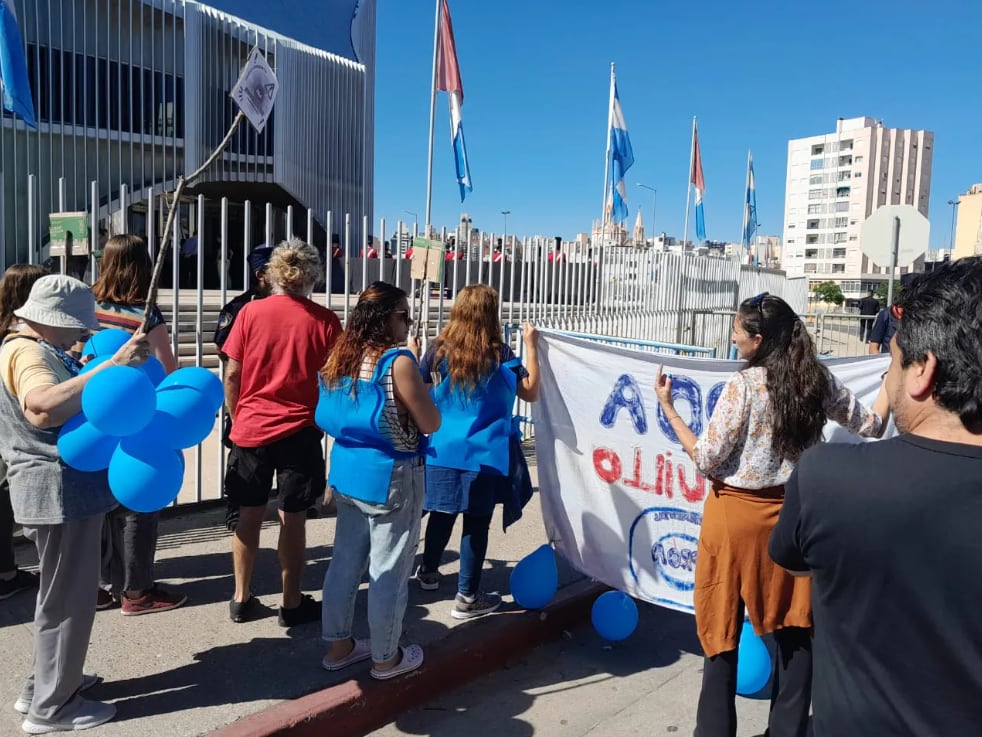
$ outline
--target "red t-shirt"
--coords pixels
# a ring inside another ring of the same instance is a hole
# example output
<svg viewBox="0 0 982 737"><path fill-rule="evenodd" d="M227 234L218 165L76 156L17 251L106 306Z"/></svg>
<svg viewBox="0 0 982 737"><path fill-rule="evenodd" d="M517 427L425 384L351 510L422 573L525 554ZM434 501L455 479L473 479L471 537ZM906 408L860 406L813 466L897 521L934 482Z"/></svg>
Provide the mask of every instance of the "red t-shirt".
<svg viewBox="0 0 982 737"><path fill-rule="evenodd" d="M274 295L247 303L239 313L223 349L224 354L242 365L240 393L230 437L234 443L243 447L259 447L291 435L314 424L314 413L318 398L318 372L323 367L334 344L342 332L340 321L334 313L308 299L284 295Z"/></svg>

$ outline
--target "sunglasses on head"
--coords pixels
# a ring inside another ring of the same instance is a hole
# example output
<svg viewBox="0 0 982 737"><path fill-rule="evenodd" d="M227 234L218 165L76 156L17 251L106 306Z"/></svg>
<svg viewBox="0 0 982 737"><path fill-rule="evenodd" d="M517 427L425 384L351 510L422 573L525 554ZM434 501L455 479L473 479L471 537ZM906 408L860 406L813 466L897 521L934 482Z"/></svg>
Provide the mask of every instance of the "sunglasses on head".
<svg viewBox="0 0 982 737"><path fill-rule="evenodd" d="M769 296L769 292L764 292L756 296L747 299L745 303L749 306L757 308L762 319L763 317L762 302Z"/></svg>

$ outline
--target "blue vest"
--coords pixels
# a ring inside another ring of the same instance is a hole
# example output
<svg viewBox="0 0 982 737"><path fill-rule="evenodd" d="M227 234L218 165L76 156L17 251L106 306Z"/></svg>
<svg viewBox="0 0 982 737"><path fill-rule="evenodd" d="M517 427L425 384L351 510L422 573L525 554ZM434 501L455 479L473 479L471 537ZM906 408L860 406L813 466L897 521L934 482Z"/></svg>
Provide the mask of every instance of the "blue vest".
<svg viewBox="0 0 982 737"><path fill-rule="evenodd" d="M406 355L416 360L410 351L403 349L393 349L384 353L378 361L371 380L344 378L336 388L330 388L321 381L315 416L315 423L334 439L331 455L328 483L343 495L371 504L383 504L387 501L394 461L413 458L421 453L397 451L382 432L380 423L386 399L385 390L379 382L398 355ZM356 386L357 392L352 396L352 389Z"/></svg>
<svg viewBox="0 0 982 737"><path fill-rule="evenodd" d="M517 393L517 377L514 369L522 364L517 358L499 366L482 384L469 390L451 384L445 362L439 367L445 378L432 389L432 395L441 415L440 429L431 435L427 452L427 462L435 466L506 476L509 472L509 439L513 432L512 414Z"/></svg>

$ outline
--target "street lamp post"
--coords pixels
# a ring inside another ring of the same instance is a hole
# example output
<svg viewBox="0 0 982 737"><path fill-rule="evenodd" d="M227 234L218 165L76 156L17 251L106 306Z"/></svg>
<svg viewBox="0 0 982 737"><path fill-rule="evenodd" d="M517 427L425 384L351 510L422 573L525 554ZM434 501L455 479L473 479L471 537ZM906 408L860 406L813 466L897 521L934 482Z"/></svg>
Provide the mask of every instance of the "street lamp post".
<svg viewBox="0 0 982 737"><path fill-rule="evenodd" d="M403 209L403 213L413 216L414 220L414 237L418 235L418 217L417 213Z"/></svg>
<svg viewBox="0 0 982 737"><path fill-rule="evenodd" d="M946 204L952 206L952 211L950 231L949 242L949 252L953 251L954 247L954 241L956 217L957 208L959 204L959 200L948 200Z"/></svg>
<svg viewBox="0 0 982 737"><path fill-rule="evenodd" d="M636 186L652 191L653 195L653 202L651 228L653 242L654 242L656 206L657 204L657 190L656 188L639 182Z"/></svg>
<svg viewBox="0 0 982 737"><path fill-rule="evenodd" d="M502 258L505 255L507 247L508 216L511 214L511 210L504 210L500 212L504 217L504 232L502 244Z"/></svg>

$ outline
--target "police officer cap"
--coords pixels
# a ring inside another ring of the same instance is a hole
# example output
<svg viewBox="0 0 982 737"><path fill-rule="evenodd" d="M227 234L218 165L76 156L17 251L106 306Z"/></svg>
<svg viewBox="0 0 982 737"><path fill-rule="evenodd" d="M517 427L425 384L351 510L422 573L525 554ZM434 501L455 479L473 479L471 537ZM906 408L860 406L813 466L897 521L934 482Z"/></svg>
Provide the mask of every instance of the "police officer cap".
<svg viewBox="0 0 982 737"><path fill-rule="evenodd" d="M270 246L263 245L256 248L249 254L247 258L251 271L255 272L265 268L269 261L274 248Z"/></svg>

